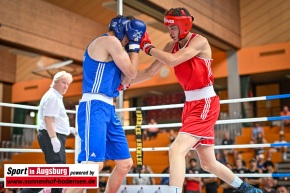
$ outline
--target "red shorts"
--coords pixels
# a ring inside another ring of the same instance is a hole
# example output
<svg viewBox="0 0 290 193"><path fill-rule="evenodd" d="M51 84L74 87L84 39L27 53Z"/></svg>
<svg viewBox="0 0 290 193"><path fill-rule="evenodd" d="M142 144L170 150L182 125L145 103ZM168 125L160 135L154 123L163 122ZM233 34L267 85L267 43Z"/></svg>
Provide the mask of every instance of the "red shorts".
<svg viewBox="0 0 290 193"><path fill-rule="evenodd" d="M210 98L206 98L199 100L187 102L185 102L182 115L182 126L179 132L181 133L185 133L196 137L201 137L200 141L196 144L193 146L195 147L200 144L207 145L214 145L214 126L219 116L220 110L220 105L219 98L217 95Z"/></svg>

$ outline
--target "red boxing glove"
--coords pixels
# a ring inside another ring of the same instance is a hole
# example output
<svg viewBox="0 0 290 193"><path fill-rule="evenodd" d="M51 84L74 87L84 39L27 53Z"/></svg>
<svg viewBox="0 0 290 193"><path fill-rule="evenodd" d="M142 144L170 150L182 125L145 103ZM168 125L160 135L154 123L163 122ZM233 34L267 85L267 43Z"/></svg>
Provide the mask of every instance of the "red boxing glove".
<svg viewBox="0 0 290 193"><path fill-rule="evenodd" d="M121 84L120 85L117 90L120 91L122 91L128 89L130 86L130 84L125 86Z"/></svg>
<svg viewBox="0 0 290 193"><path fill-rule="evenodd" d="M156 48L151 44L151 41L149 37L149 34L146 32L145 32L141 40L140 47L146 54L152 56L150 53L150 51L152 48Z"/></svg>

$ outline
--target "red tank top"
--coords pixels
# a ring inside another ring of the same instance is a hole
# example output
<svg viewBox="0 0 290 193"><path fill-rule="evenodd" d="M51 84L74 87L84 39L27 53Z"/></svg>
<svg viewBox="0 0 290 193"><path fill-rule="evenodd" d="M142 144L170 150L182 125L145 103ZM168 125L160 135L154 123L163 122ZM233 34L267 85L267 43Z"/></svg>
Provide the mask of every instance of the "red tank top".
<svg viewBox="0 0 290 193"><path fill-rule="evenodd" d="M214 80L211 68L212 59L206 59L196 56L174 67L175 74L177 79L185 91L200 89L207 86L213 85L214 81ZM173 45L172 53L174 53L184 48L179 48L179 43L175 41L174 47ZM193 38L197 36L197 34L192 34L190 38L188 40L184 47L187 47L189 43Z"/></svg>

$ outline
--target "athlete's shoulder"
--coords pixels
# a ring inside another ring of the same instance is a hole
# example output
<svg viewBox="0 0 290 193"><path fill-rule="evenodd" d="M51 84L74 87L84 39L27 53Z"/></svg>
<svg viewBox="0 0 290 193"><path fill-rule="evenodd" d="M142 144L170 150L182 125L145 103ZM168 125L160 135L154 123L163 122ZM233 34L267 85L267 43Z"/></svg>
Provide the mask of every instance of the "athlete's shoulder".
<svg viewBox="0 0 290 193"><path fill-rule="evenodd" d="M174 46L174 41L169 41L165 46L163 50L163 51L167 52L171 52Z"/></svg>
<svg viewBox="0 0 290 193"><path fill-rule="evenodd" d="M189 43L189 44L188 48L189 47L202 51L208 49L210 46L208 41L207 38L203 37L205 36L199 35L197 35L191 39Z"/></svg>
<svg viewBox="0 0 290 193"><path fill-rule="evenodd" d="M114 36L101 36L93 40L90 44L91 47L96 47L101 46L120 44L120 41Z"/></svg>
<svg viewBox="0 0 290 193"><path fill-rule="evenodd" d="M193 34L192 41L196 42L196 41L205 43L209 43L208 42L207 38L199 34Z"/></svg>

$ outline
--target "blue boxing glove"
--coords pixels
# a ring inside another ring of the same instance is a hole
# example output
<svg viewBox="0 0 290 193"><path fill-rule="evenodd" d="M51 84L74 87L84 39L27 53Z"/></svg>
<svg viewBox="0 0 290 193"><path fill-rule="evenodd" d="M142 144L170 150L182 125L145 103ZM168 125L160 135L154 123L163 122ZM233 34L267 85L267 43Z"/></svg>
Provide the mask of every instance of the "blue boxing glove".
<svg viewBox="0 0 290 193"><path fill-rule="evenodd" d="M136 19L135 19L131 21L126 23L125 33L129 41L129 52L136 52L138 53L140 49L140 43L143 36L146 31L146 25L143 21Z"/></svg>

